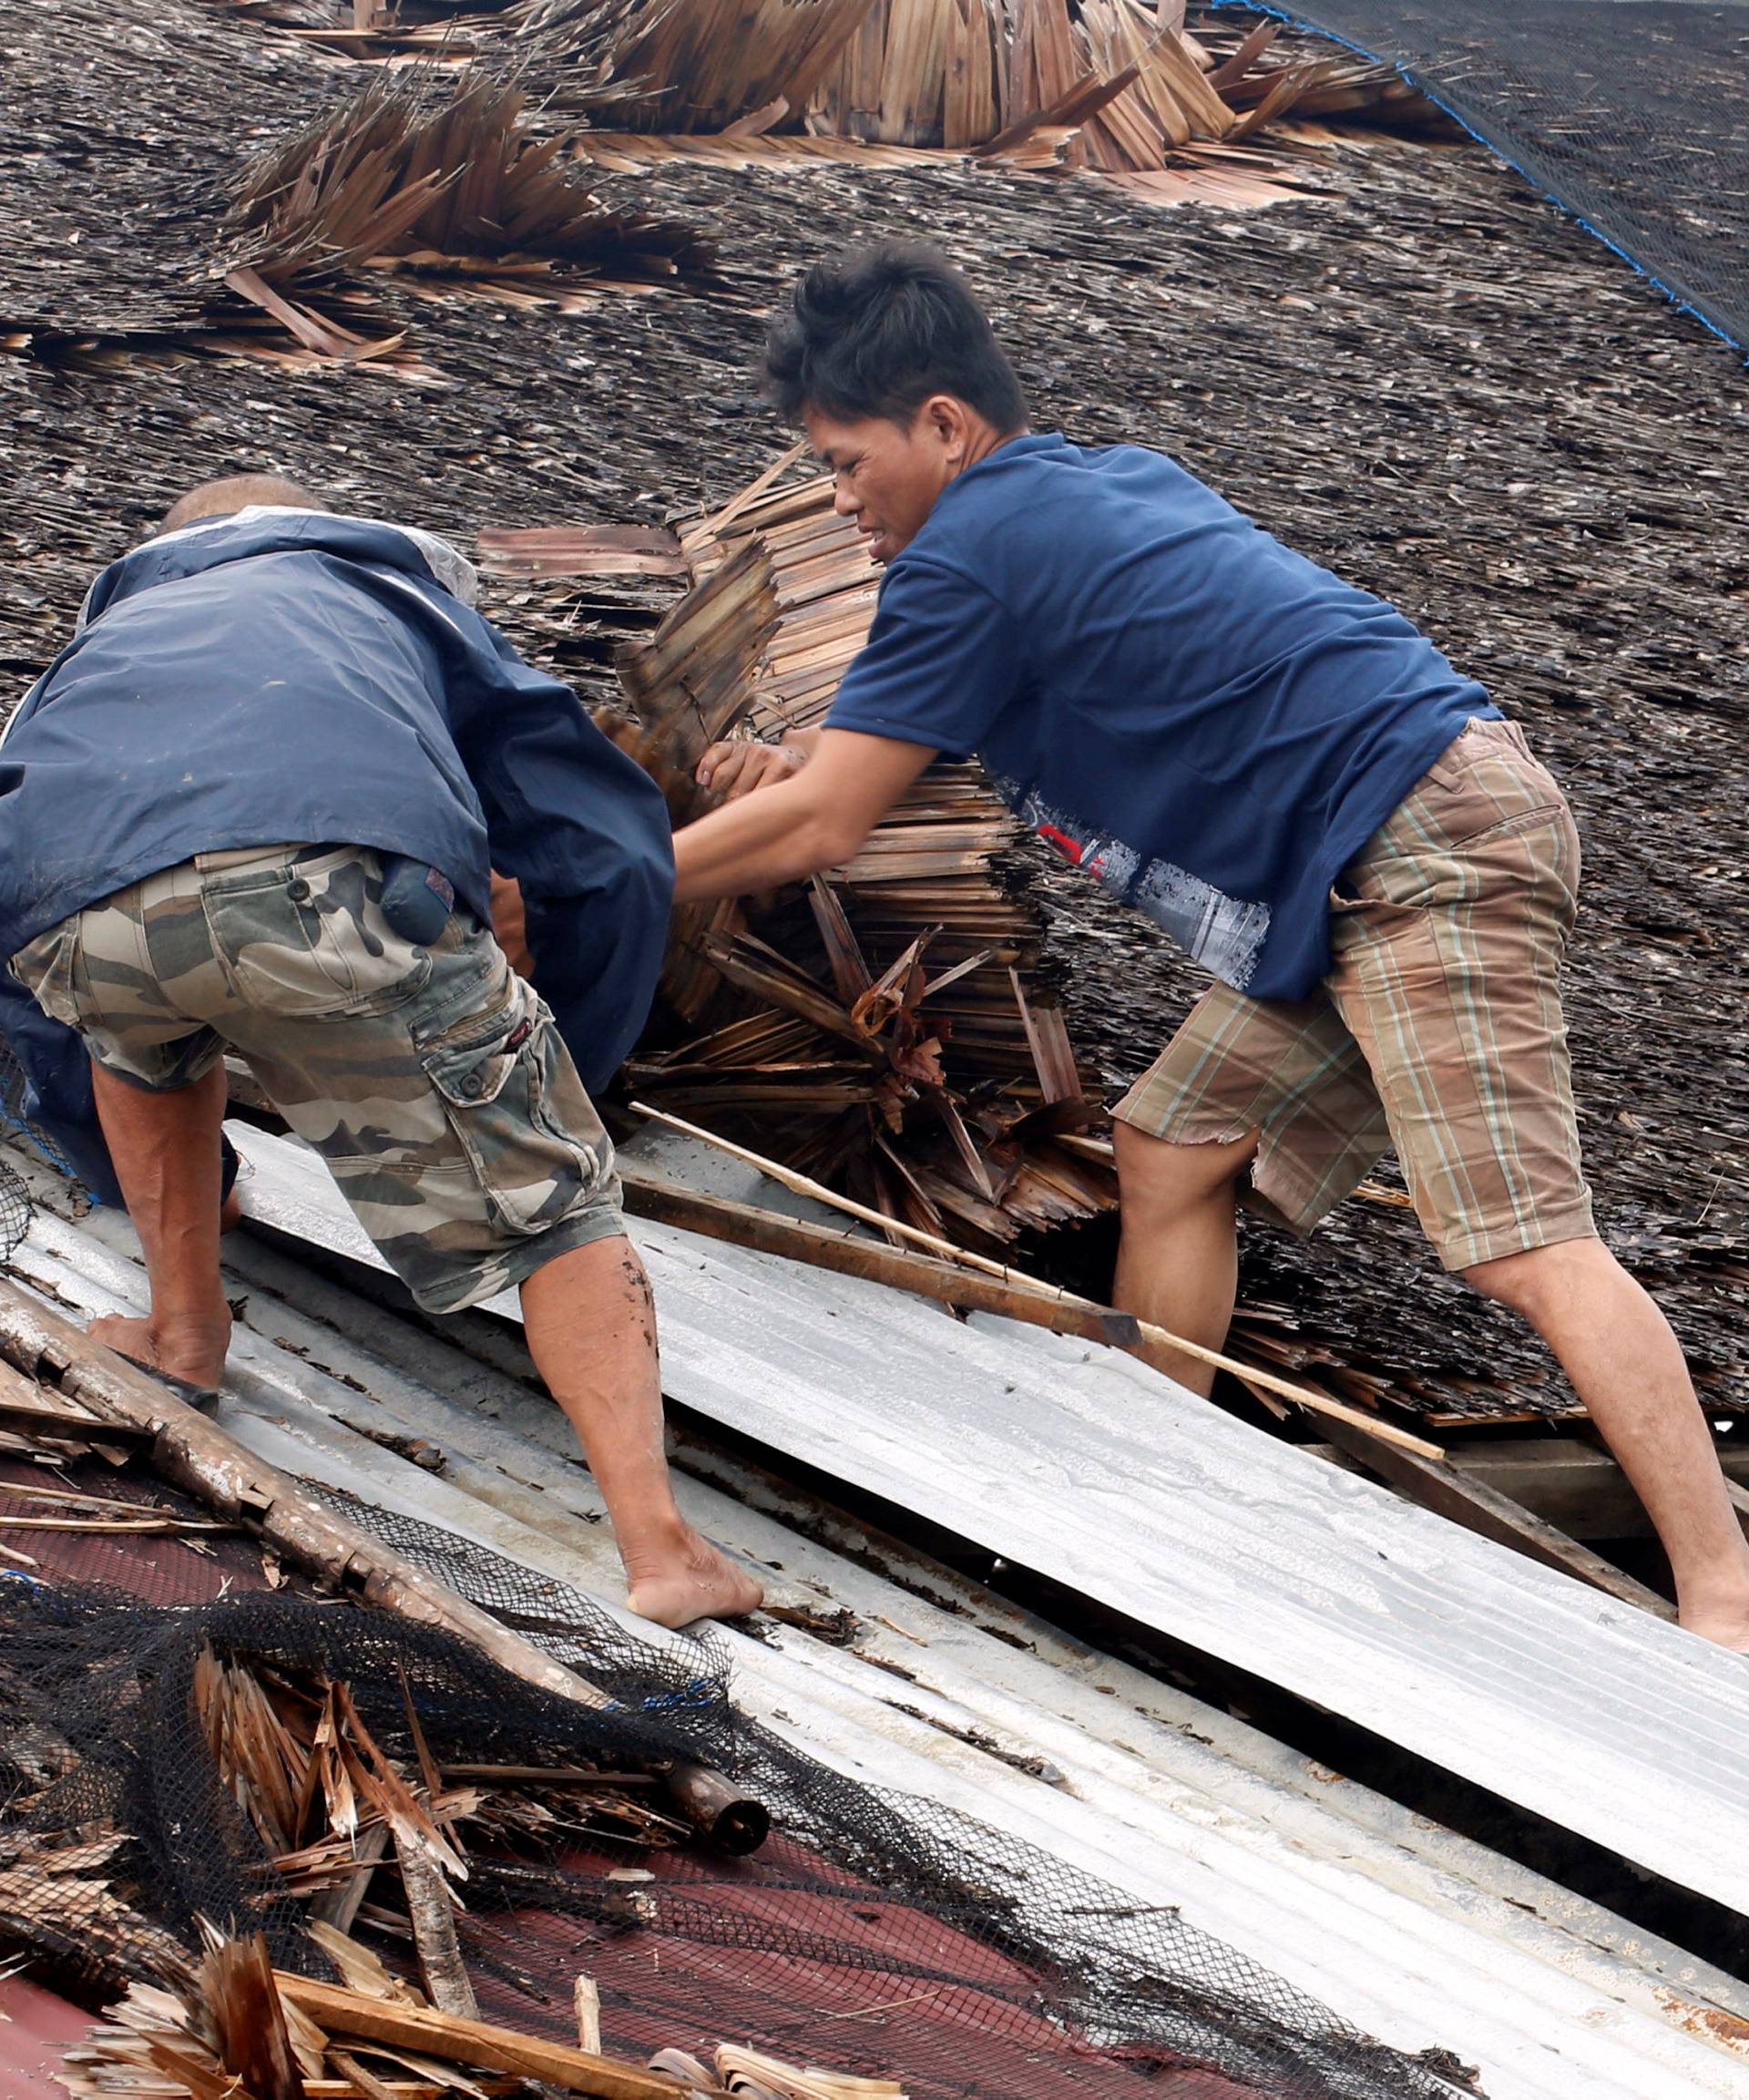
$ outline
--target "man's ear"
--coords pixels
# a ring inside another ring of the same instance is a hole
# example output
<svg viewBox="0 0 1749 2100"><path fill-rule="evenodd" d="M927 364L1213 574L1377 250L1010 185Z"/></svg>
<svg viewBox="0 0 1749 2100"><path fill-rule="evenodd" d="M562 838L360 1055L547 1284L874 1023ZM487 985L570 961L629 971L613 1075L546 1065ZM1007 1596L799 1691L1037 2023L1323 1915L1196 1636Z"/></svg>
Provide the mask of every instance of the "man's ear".
<svg viewBox="0 0 1749 2100"><path fill-rule="evenodd" d="M953 465L957 466L963 463L970 448L971 428L969 413L965 404L952 394L939 394L931 396L924 403L921 413L931 434Z"/></svg>

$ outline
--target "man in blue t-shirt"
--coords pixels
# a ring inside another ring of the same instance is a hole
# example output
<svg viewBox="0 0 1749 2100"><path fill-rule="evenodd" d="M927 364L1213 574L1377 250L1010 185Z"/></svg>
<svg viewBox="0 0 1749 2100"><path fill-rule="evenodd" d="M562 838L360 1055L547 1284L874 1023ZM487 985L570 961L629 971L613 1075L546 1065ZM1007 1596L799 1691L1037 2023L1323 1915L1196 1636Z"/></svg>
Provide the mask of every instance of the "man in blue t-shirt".
<svg viewBox="0 0 1749 2100"><path fill-rule="evenodd" d="M1306 1233L1394 1146L1423 1225L1446 1266L1525 1316L1550 1345L1639 1491L1670 1555L1685 1626L1749 1652L1749 1559L1679 1347L1661 1313L1597 1238L1580 1163L1558 973L1574 914L1579 841L1561 792L1494 704L1396 610L1283 547L1169 458L1132 446L1088 450L1030 429L1022 389L967 282L931 250L886 244L810 270L769 338L766 371L782 412L803 426L885 573L869 642L847 671L823 728L766 745L718 744L699 769L726 804L676 836L678 901L752 893L849 860L894 801L936 754L977 754L1007 803L1068 858L1174 936L1216 981L1114 1115L1124 1223L1115 1295L1119 1306L1206 1348L1221 1346L1234 1306L1237 1192ZM1183 1382L1206 1393L1211 1373L1184 1357Z"/></svg>

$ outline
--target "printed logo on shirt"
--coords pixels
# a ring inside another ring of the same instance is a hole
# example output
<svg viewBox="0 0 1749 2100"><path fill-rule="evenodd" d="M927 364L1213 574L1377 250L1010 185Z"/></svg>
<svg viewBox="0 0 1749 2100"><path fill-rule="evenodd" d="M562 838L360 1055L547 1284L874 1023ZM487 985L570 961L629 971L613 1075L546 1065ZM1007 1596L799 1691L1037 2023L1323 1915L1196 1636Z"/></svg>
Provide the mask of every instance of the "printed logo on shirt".
<svg viewBox="0 0 1749 2100"><path fill-rule="evenodd" d="M1272 922L1268 904L1233 898L1191 872L1161 858L1143 861L1138 851L1115 837L1083 832L1072 817L1011 779L992 777L992 784L1009 808L1069 864L1088 873L1116 898L1145 913L1206 969L1234 989L1243 991L1253 974Z"/></svg>

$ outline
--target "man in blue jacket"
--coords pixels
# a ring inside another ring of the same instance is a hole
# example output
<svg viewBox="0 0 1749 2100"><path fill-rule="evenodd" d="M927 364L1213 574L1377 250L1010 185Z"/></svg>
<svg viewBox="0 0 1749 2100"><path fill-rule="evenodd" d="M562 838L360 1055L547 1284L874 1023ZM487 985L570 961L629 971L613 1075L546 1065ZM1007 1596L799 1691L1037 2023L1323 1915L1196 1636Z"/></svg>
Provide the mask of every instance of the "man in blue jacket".
<svg viewBox="0 0 1749 2100"><path fill-rule="evenodd" d="M700 768L731 800L676 837L678 899L753 893L850 859L891 803L938 752L978 754L1005 799L1067 857L1175 937L1216 980L1152 1068L1114 1111L1123 1222L1116 1302L1204 1347L1222 1342L1236 1286L1235 1195L1241 1184L1295 1231L1308 1232L1394 1145L1424 1228L1446 1266L1526 1316L1551 1348L1635 1485L1670 1555L1683 1624L1730 1647L1749 1651L1749 1559L1677 1341L1653 1303L1598 1239L1581 1168L1558 974L1575 908L1579 839L1560 791L1491 702L1396 610L1288 550L1166 456L1130 446L1086 450L1031 430L1021 388L966 282L932 251L888 245L814 267L771 334L767 373L782 411L804 427L885 572L870 640L844 677L824 726L772 748L716 746ZM1209 1371L1183 1358L1183 1381L1206 1393Z"/></svg>
<svg viewBox="0 0 1749 2100"><path fill-rule="evenodd" d="M661 794L590 722L568 687L527 666L472 607L472 569L445 543L409 528L331 514L297 485L252 476L204 486L175 506L161 534L105 569L91 589L75 637L26 698L0 743L0 955L11 957L6 1031L31 1082L30 1111L101 1185L110 1173L138 1230L152 1292L148 1316L93 1323L100 1340L202 1387L220 1383L230 1329L219 1263L226 1050L241 1057L291 1125L322 1154L362 1224L426 1310L454 1312L517 1285L537 1366L580 1438L615 1527L635 1612L670 1625L752 1609L759 1587L682 1521L666 1470L650 1291L620 1216L611 1148L586 1091L609 1080L641 1028L660 965L671 891L671 852ZM538 992L511 968L492 930L492 870L519 886Z"/></svg>

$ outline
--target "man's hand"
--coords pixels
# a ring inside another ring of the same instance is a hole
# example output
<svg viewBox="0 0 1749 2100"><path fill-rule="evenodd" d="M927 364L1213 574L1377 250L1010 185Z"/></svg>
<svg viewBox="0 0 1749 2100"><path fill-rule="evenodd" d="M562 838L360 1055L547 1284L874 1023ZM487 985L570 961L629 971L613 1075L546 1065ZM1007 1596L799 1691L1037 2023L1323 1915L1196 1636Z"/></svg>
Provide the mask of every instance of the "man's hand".
<svg viewBox="0 0 1749 2100"><path fill-rule="evenodd" d="M757 893L852 859L880 818L935 755L932 748L859 732L826 729L820 732L817 749L804 766L763 792L725 804L675 834L677 904Z"/></svg>
<svg viewBox="0 0 1749 2100"><path fill-rule="evenodd" d="M748 739L729 739L713 743L703 755L694 773L700 786L715 790L725 803L762 788L787 779L809 761L816 748L821 732L817 730L791 732L776 745Z"/></svg>
<svg viewBox="0 0 1749 2100"><path fill-rule="evenodd" d="M494 935L515 972L525 978L531 977L534 965L527 937L525 904L517 882L493 870L491 874L491 906Z"/></svg>

